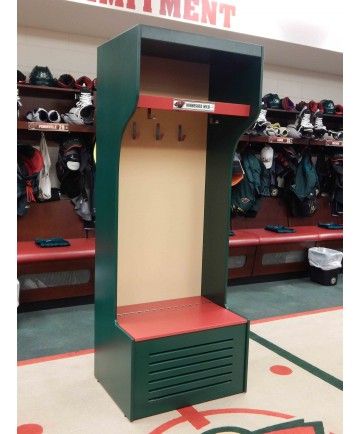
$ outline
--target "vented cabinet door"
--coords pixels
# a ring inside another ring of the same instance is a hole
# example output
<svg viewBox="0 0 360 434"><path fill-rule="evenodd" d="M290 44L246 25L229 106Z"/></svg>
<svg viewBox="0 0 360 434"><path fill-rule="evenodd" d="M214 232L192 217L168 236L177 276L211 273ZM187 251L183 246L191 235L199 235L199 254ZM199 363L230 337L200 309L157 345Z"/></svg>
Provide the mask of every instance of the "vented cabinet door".
<svg viewBox="0 0 360 434"><path fill-rule="evenodd" d="M148 341L140 342L134 344L135 363L133 373L133 419L139 418L171 410L245 391L245 384L247 356L247 324L237 326L233 326Z"/></svg>

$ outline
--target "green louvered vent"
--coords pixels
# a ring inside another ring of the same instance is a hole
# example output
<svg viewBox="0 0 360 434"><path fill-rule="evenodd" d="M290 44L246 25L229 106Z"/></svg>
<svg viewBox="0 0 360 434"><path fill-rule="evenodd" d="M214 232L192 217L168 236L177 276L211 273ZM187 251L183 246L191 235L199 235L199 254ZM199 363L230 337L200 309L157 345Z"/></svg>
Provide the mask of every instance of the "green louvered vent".
<svg viewBox="0 0 360 434"><path fill-rule="evenodd" d="M178 348L174 350L150 353L148 361L149 374L148 389L148 402L159 400L190 392L212 388L232 381L233 377L234 349L234 339L231 338L190 346Z"/></svg>

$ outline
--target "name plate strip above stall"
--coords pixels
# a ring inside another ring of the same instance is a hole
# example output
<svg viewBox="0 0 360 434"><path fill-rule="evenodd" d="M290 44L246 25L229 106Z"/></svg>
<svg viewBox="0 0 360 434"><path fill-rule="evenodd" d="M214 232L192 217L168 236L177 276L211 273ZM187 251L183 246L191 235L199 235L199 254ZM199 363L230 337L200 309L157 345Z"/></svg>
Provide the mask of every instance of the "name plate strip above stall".
<svg viewBox="0 0 360 434"><path fill-rule="evenodd" d="M53 123L33 122L28 122L28 130L50 131L57 131L68 132L69 130L69 125L65 123Z"/></svg>

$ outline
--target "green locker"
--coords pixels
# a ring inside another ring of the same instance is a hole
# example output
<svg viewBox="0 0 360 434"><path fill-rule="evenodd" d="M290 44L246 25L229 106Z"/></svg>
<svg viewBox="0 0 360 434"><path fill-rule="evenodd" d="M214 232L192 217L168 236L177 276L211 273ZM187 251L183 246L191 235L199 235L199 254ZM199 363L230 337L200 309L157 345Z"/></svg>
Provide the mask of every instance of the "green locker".
<svg viewBox="0 0 360 434"><path fill-rule="evenodd" d="M137 26L98 48L97 99L96 248L95 297L95 376L126 415L131 420L225 396L246 391L248 344L248 320L226 309L226 293L230 197L232 162L238 139L256 118L260 108L263 53L261 47L147 26Z"/></svg>

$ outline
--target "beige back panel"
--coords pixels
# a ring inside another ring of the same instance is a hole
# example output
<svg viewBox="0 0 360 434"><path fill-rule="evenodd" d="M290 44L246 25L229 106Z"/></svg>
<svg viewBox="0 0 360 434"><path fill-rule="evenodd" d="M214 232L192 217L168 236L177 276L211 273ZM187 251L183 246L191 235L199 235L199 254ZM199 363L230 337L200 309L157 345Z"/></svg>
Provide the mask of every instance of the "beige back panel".
<svg viewBox="0 0 360 434"><path fill-rule="evenodd" d="M207 114L153 110L156 120L147 119L147 109L137 109L124 134L122 143L119 172L120 181L119 198L118 280L117 301L118 306L192 296L201 294L201 280L206 149ZM186 64L179 62L154 59L161 62L162 67L156 68L147 60L145 73L147 89L142 92L161 94L159 86L167 89L162 95L188 97L187 91L192 90L191 98L208 99L206 94L196 94L194 88L205 90L208 86L208 78L207 69L202 65ZM179 124L183 125L183 131L186 136L185 141L179 142L177 133ZM161 141L155 139L156 123L160 123L161 131L164 135ZM136 122L139 135L134 141L132 137L132 122ZM177 95L172 90L175 84L179 85ZM160 71L165 71L165 76L158 78ZM180 78L172 75L175 68ZM182 85L185 92L179 91ZM191 68L191 80L188 75Z"/></svg>
<svg viewBox="0 0 360 434"><path fill-rule="evenodd" d="M192 99L208 100L209 74L209 65L175 60L158 58L143 56L141 59L141 92L148 94L153 94L174 97L182 97Z"/></svg>

